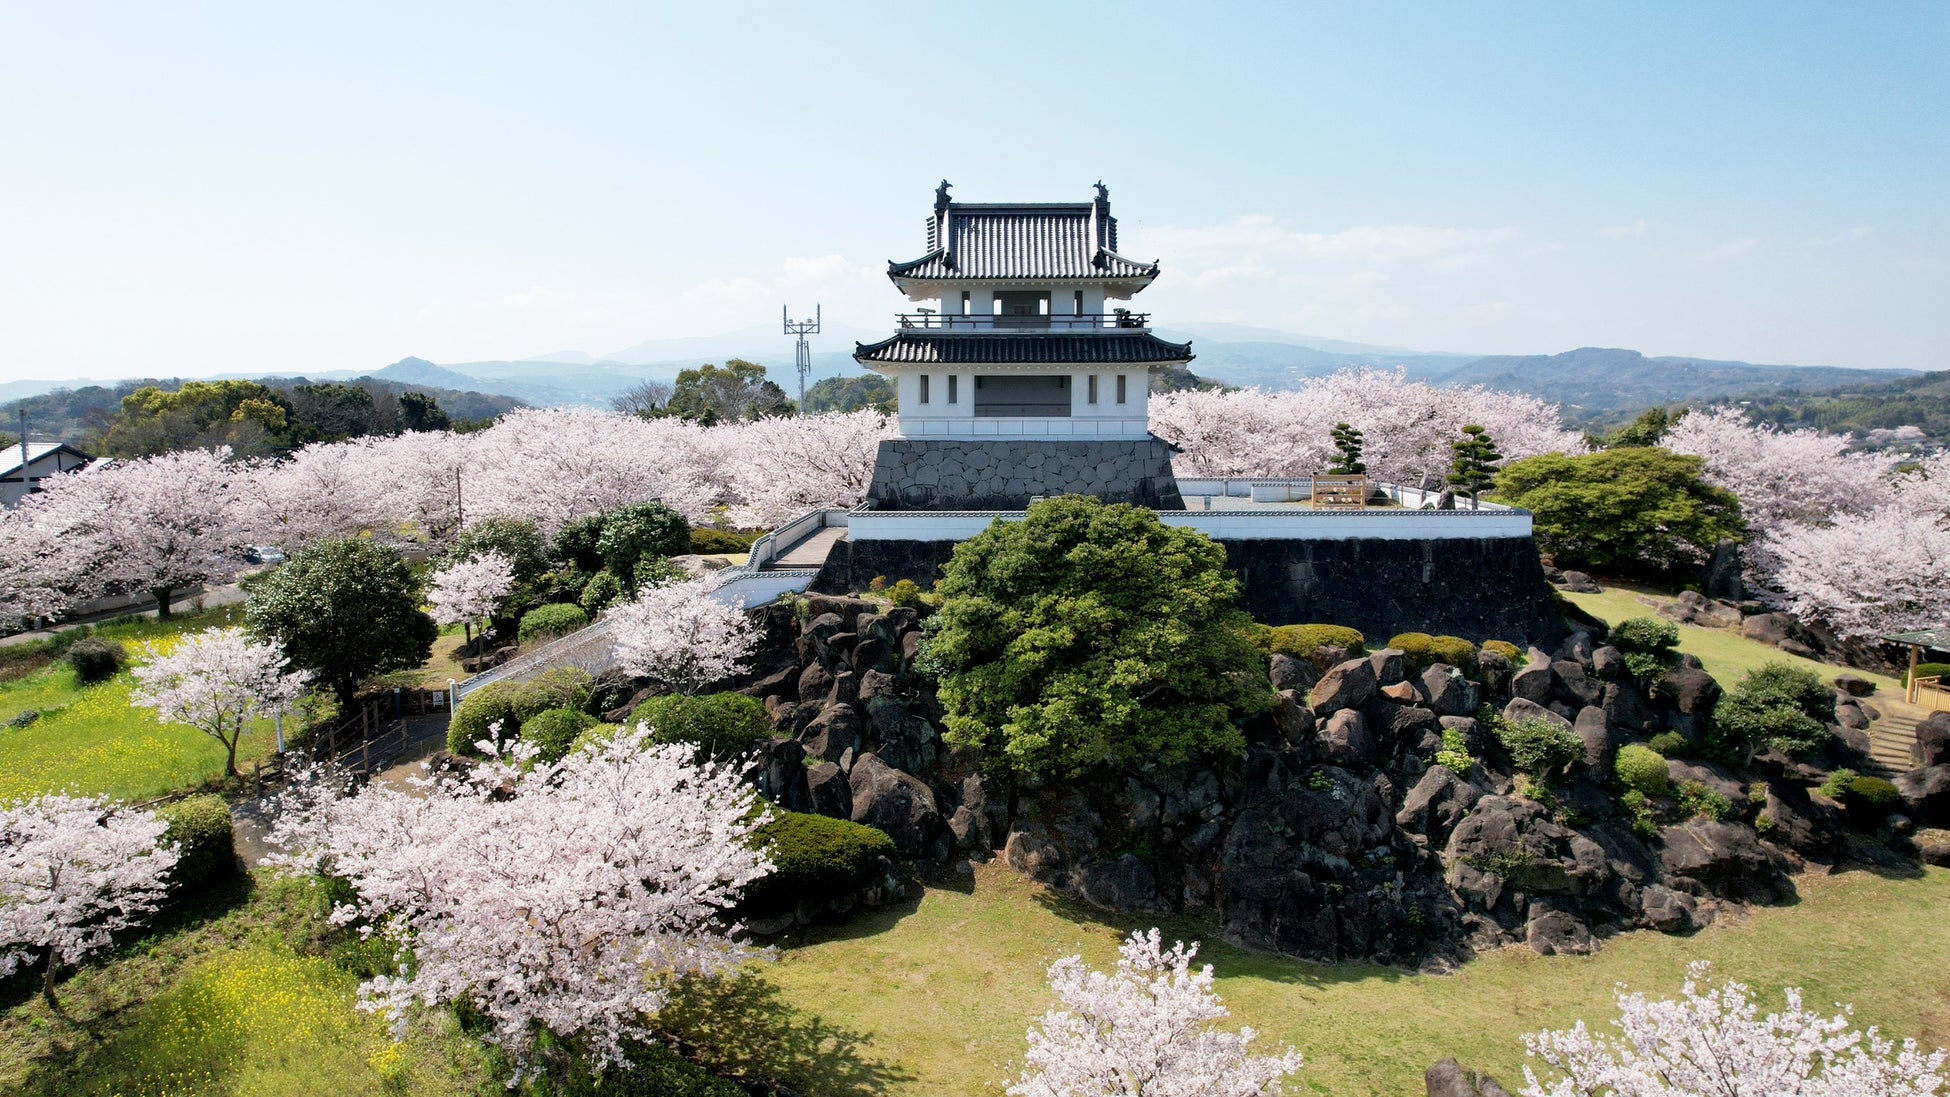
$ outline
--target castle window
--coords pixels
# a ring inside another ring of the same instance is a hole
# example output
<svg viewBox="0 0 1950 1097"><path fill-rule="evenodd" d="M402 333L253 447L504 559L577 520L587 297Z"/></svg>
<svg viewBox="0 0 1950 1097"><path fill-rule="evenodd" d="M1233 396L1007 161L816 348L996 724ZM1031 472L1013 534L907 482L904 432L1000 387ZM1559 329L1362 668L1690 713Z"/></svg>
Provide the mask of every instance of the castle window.
<svg viewBox="0 0 1950 1097"><path fill-rule="evenodd" d="M1098 377L1092 373L1087 379L1087 402L1093 405L1098 403Z"/></svg>
<svg viewBox="0 0 1950 1097"><path fill-rule="evenodd" d="M951 374L947 376L947 404L958 404L958 375Z"/></svg>
<svg viewBox="0 0 1950 1097"><path fill-rule="evenodd" d="M919 376L919 402L925 404L930 402L930 379L929 375L923 374Z"/></svg>
<svg viewBox="0 0 1950 1097"><path fill-rule="evenodd" d="M1082 290L1076 290L1074 296L1074 313L1078 315L1082 315L1084 311L1084 296Z"/></svg>
<svg viewBox="0 0 1950 1097"><path fill-rule="evenodd" d="M1116 401L1119 405L1127 403L1127 375L1119 374L1116 378Z"/></svg>

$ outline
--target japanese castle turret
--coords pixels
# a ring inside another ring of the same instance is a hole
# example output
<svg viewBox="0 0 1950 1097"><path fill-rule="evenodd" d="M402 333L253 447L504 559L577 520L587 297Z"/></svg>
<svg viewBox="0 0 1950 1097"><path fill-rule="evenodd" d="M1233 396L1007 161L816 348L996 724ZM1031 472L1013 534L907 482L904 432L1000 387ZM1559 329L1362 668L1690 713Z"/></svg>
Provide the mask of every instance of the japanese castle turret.
<svg viewBox="0 0 1950 1097"><path fill-rule="evenodd" d="M912 301L930 303L899 317L899 331L890 339L856 348L857 362L894 380L898 393L900 438L882 443L868 498L878 510L1020 510L1037 498L1073 493L1167 510L1184 509L1170 463L1172 448L1149 433L1148 396L1157 371L1186 365L1193 357L1189 344L1171 343L1150 332L1146 316L1121 306L1157 279L1158 263L1139 263L1117 253L1117 225L1101 182L1091 202L975 204L950 201L944 180L927 223L927 253L914 261L889 263L889 278Z"/></svg>

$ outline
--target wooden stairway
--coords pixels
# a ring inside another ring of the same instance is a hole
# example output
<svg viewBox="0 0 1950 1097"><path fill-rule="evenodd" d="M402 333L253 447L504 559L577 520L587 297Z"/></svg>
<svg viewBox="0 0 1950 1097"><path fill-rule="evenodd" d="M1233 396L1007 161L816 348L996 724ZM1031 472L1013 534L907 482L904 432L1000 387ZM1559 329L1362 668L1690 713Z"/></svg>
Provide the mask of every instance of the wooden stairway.
<svg viewBox="0 0 1950 1097"><path fill-rule="evenodd" d="M1906 705L1883 703L1878 706L1883 715L1872 723L1869 732L1872 743L1872 759L1880 772L1874 775L1885 777L1913 769L1912 750L1917 740L1917 726L1920 719L1915 710Z"/></svg>

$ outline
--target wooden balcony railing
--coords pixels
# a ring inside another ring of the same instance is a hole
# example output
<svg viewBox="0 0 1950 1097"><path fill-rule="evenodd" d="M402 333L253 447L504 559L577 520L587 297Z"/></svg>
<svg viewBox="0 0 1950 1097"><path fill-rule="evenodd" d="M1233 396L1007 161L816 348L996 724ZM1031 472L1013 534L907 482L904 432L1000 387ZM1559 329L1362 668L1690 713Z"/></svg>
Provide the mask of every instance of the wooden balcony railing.
<svg viewBox="0 0 1950 1097"><path fill-rule="evenodd" d="M1142 330L1148 326L1149 314L1114 311L1114 313L1037 315L1033 316L929 313L898 315L899 328L905 330L1002 331L1061 331Z"/></svg>

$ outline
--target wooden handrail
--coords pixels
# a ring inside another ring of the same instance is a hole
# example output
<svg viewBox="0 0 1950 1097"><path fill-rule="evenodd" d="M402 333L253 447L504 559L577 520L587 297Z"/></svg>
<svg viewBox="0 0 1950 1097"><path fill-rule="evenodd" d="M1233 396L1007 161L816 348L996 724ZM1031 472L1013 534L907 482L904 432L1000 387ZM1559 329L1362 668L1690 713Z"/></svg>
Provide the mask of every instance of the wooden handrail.
<svg viewBox="0 0 1950 1097"><path fill-rule="evenodd" d="M1908 683L1905 701L1911 704L1920 704L1921 693L1926 687L1933 694L1930 707L1933 712L1942 707L1945 695L1940 674L1930 676L1912 677Z"/></svg>

